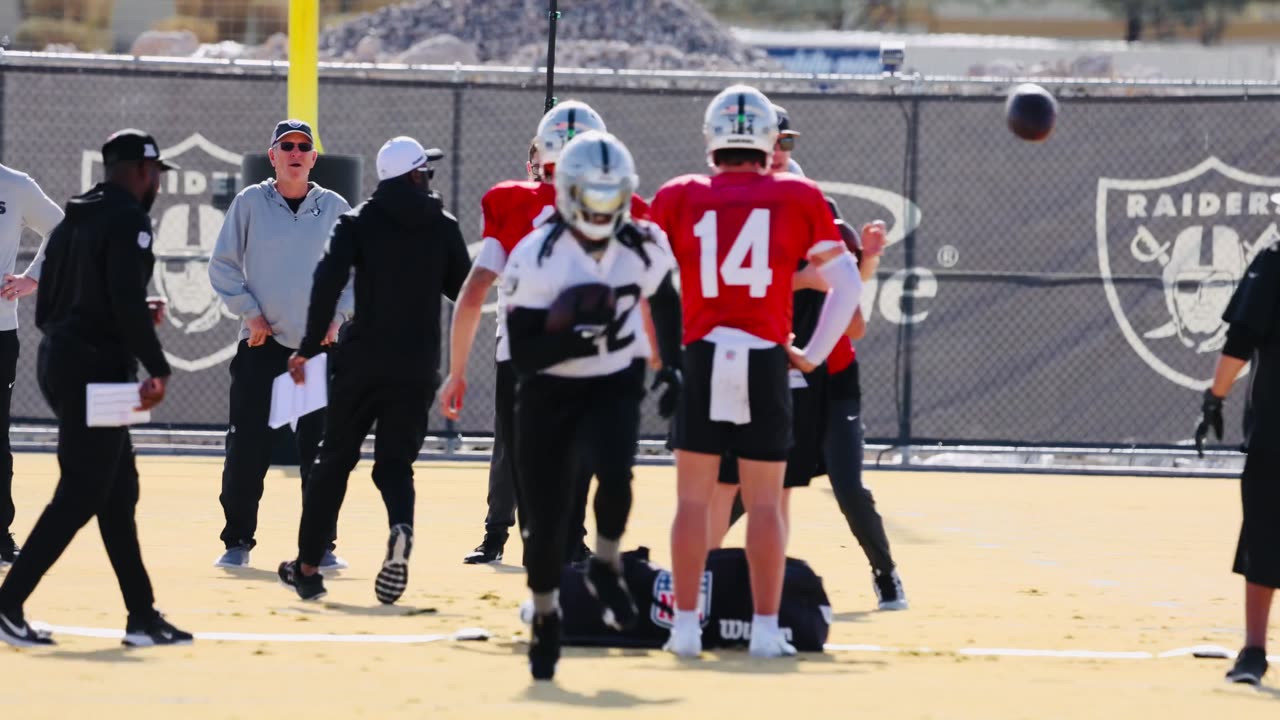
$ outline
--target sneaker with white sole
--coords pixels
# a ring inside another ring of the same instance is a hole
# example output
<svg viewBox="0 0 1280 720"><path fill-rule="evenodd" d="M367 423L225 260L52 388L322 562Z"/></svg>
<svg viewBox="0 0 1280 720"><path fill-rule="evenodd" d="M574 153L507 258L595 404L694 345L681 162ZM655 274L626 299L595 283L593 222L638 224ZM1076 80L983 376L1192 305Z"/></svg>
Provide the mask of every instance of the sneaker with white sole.
<svg viewBox="0 0 1280 720"><path fill-rule="evenodd" d="M702 645L701 628L696 632L679 633L673 628L667 641L663 646L663 650L674 654L679 657L690 659L698 658L702 651Z"/></svg>
<svg viewBox="0 0 1280 720"><path fill-rule="evenodd" d="M401 523L392 527L388 541L386 558L375 580L375 593L378 600L385 605L395 603L403 594L407 588L408 570L408 562L413 543L413 530L410 525Z"/></svg>
<svg viewBox="0 0 1280 720"><path fill-rule="evenodd" d="M319 567L322 571L331 572L347 569L349 565L344 559L336 555L332 548L325 551L320 563Z"/></svg>
<svg viewBox="0 0 1280 720"><path fill-rule="evenodd" d="M152 618L144 621L136 621L131 618L128 622L122 644L128 647L149 647L165 645L190 645L193 641L193 635L177 628L164 619L163 615L157 612Z"/></svg>
<svg viewBox="0 0 1280 720"><path fill-rule="evenodd" d="M900 577L896 569L886 572L878 570L873 570L873 585L878 601L878 609L882 611L899 611L908 609L909 607Z"/></svg>
<svg viewBox="0 0 1280 720"><path fill-rule="evenodd" d="M252 545L248 544L238 544L227 548L223 554L215 561L214 566L225 568L245 568L249 567Z"/></svg>
<svg viewBox="0 0 1280 720"><path fill-rule="evenodd" d="M1234 666L1226 675L1227 682L1248 684L1256 686L1260 684L1262 678L1268 670L1268 663L1265 649L1258 647L1244 647L1237 656Z"/></svg>
<svg viewBox="0 0 1280 720"><path fill-rule="evenodd" d="M286 561L281 563L278 569L278 576L281 584L294 590L302 600L309 601L318 600L326 596L327 592L323 582L323 575L318 572L309 576L302 573L298 567L297 561Z"/></svg>
<svg viewBox="0 0 1280 720"><path fill-rule="evenodd" d="M56 644L47 631L34 629L25 619L21 610L8 612L0 612L0 641L19 648L42 647L52 646Z"/></svg>
<svg viewBox="0 0 1280 720"><path fill-rule="evenodd" d="M20 554L20 548L15 541L13 533L0 533L0 567L12 565Z"/></svg>
<svg viewBox="0 0 1280 720"><path fill-rule="evenodd" d="M779 630L771 630L767 631L756 628L753 623L749 647L749 652L752 657L763 658L772 658L792 656L796 655L797 651L795 647L786 641L784 634Z"/></svg>

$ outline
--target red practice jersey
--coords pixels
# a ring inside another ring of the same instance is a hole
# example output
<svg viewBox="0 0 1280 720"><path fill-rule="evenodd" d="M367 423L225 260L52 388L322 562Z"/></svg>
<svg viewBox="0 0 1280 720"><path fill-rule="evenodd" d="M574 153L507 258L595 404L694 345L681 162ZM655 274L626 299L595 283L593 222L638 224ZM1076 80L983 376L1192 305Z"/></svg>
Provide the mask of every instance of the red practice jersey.
<svg viewBox="0 0 1280 720"><path fill-rule="evenodd" d="M842 246L832 213L815 183L795 175L760 175L752 173L725 173L713 176L689 175L676 178L662 186L652 201L651 219L666 232L680 271L685 345L702 338L717 326L733 327L777 344L786 344L792 328L792 276L800 261L811 254Z"/></svg>
<svg viewBox="0 0 1280 720"><path fill-rule="evenodd" d="M482 198L483 229L482 237L496 239L508 255L522 239L553 216L555 212L555 188L552 183L529 181L505 181L492 187ZM641 197L633 196L631 206L631 216L637 219L649 219L649 206Z"/></svg>

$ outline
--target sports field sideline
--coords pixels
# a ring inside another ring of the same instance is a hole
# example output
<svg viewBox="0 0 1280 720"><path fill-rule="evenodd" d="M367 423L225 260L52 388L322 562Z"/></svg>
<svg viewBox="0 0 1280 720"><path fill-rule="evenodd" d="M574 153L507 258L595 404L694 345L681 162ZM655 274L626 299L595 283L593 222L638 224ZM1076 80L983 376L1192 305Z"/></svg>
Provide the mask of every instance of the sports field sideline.
<svg viewBox="0 0 1280 720"><path fill-rule="evenodd" d="M868 472L912 606L906 613L877 613L867 564L844 524L824 478L796 493L790 555L808 560L824 578L835 614L829 653L788 660L754 661L742 651L710 653L700 662L682 662L660 652L567 649L554 684L532 685L526 666L517 609L526 594L516 538L508 544L506 566L464 566L460 560L482 535L486 465L426 463L417 466L417 534L408 592L396 607L379 606L372 581L385 548L385 516L364 462L356 469L339 529L339 552L353 567L329 583L330 595L318 604L305 604L275 581L275 565L294 555L299 507L298 474L271 470L252 570L233 574L210 566L219 552L221 458L141 457L142 495L137 521L160 607L178 626L198 633L193 647L125 651L112 636L123 631L124 609L94 524L87 526L26 606L28 617L59 629L57 649L19 651L0 646L0 712L7 718L196 718L679 717L1052 718L1275 718L1280 710L1280 692L1269 677L1260 689L1224 684L1225 660L1194 659L1180 651L1206 643L1235 651L1241 639L1240 579L1228 573L1239 522L1238 484L1234 480L937 473ZM632 520L623 546L648 545L656 562L669 568L668 533L674 505L674 471L667 467L638 467ZM15 456L16 531L21 542L57 481L53 455L24 453ZM453 640L447 636L473 626L490 631L486 642ZM741 545L741 527L727 544Z"/></svg>

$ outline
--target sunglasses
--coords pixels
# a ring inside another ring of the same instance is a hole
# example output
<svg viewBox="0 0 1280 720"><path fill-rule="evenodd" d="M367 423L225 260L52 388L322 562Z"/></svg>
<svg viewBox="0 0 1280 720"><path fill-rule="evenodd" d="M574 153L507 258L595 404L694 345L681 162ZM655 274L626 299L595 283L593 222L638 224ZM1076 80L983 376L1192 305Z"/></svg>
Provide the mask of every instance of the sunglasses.
<svg viewBox="0 0 1280 720"><path fill-rule="evenodd" d="M778 149L788 152L794 150L796 143L796 136L782 136L777 139Z"/></svg>
<svg viewBox="0 0 1280 720"><path fill-rule="evenodd" d="M313 144L306 142L301 142L297 143L290 141L277 142L277 147L284 152L292 152L296 148L302 152L310 152L313 148Z"/></svg>

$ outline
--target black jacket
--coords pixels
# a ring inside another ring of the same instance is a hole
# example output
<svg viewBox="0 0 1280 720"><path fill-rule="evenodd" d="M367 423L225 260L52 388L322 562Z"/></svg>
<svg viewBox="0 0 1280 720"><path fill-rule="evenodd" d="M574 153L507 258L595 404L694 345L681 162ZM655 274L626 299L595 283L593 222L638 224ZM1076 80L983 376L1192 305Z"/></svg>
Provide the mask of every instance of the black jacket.
<svg viewBox="0 0 1280 720"><path fill-rule="evenodd" d="M112 358L138 360L152 377L168 376L171 372L160 345L146 300L148 284L152 276L155 262L152 247L151 220L133 195L115 184L102 183L67 202L64 220L51 232L46 249L46 259L37 293L35 318L37 327L49 338L63 337L84 343Z"/></svg>
<svg viewBox="0 0 1280 720"><path fill-rule="evenodd" d="M456 219L444 210L440 196L417 191L399 179L381 182L369 200L341 217L333 230L325 256L316 267L305 336L298 354L309 358L321 352L321 342L334 315L338 298L354 267L355 313L338 346L342 365L382 377L438 383L441 339L441 295L454 301L470 268L469 256Z"/></svg>

